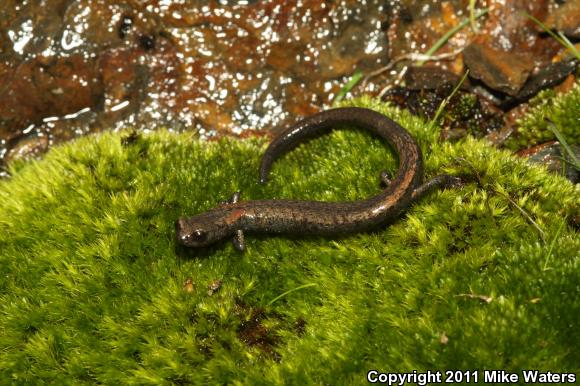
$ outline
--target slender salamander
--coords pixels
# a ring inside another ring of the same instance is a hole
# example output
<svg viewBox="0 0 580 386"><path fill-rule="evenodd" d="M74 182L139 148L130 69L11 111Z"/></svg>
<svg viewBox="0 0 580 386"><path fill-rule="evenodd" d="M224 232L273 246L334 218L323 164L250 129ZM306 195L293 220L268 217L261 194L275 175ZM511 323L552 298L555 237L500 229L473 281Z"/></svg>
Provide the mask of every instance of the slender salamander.
<svg viewBox="0 0 580 386"><path fill-rule="evenodd" d="M212 209L189 218L181 218L176 221L176 234L178 243L190 247L203 247L228 237L233 237L234 246L241 251L245 248L244 231L254 232L328 235L337 235L372 230L396 218L431 188L449 186L459 183L459 178L446 175L440 175L423 184L423 162L420 148L412 136L398 124L380 113L365 108L349 107L328 110L308 117L288 128L271 142L262 159L260 170L260 183L266 182L271 166L278 157L294 148L303 141L328 132L338 126L352 126L368 130L386 140L395 149L399 159L399 168L397 174L391 182L383 171L382 177L387 186L380 194L363 200L347 202L330 202L287 200L258 200L242 201L238 192L228 201Z"/></svg>

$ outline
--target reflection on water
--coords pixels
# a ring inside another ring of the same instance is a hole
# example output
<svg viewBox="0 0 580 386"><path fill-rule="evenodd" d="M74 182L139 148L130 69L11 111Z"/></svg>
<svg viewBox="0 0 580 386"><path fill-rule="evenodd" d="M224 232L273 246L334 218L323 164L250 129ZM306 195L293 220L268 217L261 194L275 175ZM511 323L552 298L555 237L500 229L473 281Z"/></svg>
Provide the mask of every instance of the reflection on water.
<svg viewBox="0 0 580 386"><path fill-rule="evenodd" d="M374 0L321 2L317 0L285 1L134 1L46 0L42 2L10 0L0 13L0 32L6 36L1 45L2 59L0 63L0 157L11 159L24 152L43 152L46 147L90 132L133 126L147 130L165 126L174 130L194 129L205 137L225 133L239 134L248 130L269 129L312 113L328 105L341 86L356 69L367 70L377 68L387 61L385 31L380 27L387 24L389 2ZM36 140L38 149L29 149Z"/></svg>
<svg viewBox="0 0 580 386"><path fill-rule="evenodd" d="M368 75L404 54L424 52L469 14L466 0L435 2L411 0L266 0L262 1L140 0L7 0L0 10L0 172L3 163L28 154L40 154L54 144L92 132L131 126L144 131L164 127L177 131L194 129L202 138L224 134L245 135L256 130L273 130L329 106L341 87L357 69ZM559 9L552 0L526 5L498 0L476 2L491 9L477 39L489 37L495 45L517 47L502 55L509 57L522 52L533 59L514 61L528 72L547 63L561 47L552 39L538 39L537 32L522 15L523 10L545 20L547 11ZM501 73L487 68L511 69L494 55L487 55L488 60L479 72L474 68L478 61L471 60L471 76L481 80L493 89L495 78L483 79L483 75ZM449 39L438 54L448 54L474 41L473 28L463 28ZM385 81L400 69L394 68L365 82L356 92L382 93ZM464 55L449 55L439 66L457 75L465 71ZM484 43L471 50L472 56L492 52Z"/></svg>

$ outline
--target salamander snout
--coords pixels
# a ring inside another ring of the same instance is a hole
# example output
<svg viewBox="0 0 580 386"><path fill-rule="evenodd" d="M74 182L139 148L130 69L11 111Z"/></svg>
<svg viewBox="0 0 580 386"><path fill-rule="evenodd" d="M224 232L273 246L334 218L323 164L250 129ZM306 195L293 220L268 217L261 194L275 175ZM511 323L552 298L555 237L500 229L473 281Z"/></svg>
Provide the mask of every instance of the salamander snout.
<svg viewBox="0 0 580 386"><path fill-rule="evenodd" d="M221 206L212 210L187 218L180 218L175 222L176 232L176 239L179 244L189 247L205 247L223 239L234 235L238 229L235 221L239 216L234 218L230 210Z"/></svg>
<svg viewBox="0 0 580 386"><path fill-rule="evenodd" d="M208 239L208 233L205 229L198 227L194 227L187 219L183 218L179 218L175 223L176 229L176 234L177 242L183 245L190 247L196 247L203 246L207 245Z"/></svg>

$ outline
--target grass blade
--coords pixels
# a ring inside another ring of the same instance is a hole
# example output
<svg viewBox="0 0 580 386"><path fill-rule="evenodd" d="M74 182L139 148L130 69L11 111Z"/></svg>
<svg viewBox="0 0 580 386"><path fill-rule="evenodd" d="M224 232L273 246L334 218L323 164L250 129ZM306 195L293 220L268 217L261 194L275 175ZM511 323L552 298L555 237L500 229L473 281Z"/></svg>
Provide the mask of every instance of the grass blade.
<svg viewBox="0 0 580 386"><path fill-rule="evenodd" d="M523 12L525 16L531 20L543 29L547 33L559 42L563 46L569 50L576 58L580 59L580 53L572 43L561 33L556 34L551 30L544 24L542 22L526 12Z"/></svg>
<svg viewBox="0 0 580 386"><path fill-rule="evenodd" d="M437 111L436 111L435 115L431 121L430 124L431 127L436 123L443 111L453 96L454 96L466 79L469 73L469 70L466 70L466 71L460 80L457 84L452 91L449 96L444 99L439 106Z"/></svg>
<svg viewBox="0 0 580 386"><path fill-rule="evenodd" d="M543 119L548 123L547 128L554 134L569 156L572 161L572 165L578 170L580 170L580 162L571 148L568 144L565 138L553 122L546 118Z"/></svg>
<svg viewBox="0 0 580 386"><path fill-rule="evenodd" d="M341 101L343 100L347 93L351 91L354 86L362 79L363 75L362 71L361 71L357 69L350 79L341 89L336 96L333 102L333 105L335 105Z"/></svg>
<svg viewBox="0 0 580 386"><path fill-rule="evenodd" d="M268 306L270 306L275 302L287 295L298 290L318 285L315 283L309 283L289 290L285 292L271 300L268 304Z"/></svg>
<svg viewBox="0 0 580 386"><path fill-rule="evenodd" d="M430 56L443 46L449 39L453 35L470 23L470 18L465 19L447 32L424 54ZM473 20L474 20L486 14L490 9L486 8L477 13L477 14L473 16ZM419 61L418 66L424 65L425 61Z"/></svg>

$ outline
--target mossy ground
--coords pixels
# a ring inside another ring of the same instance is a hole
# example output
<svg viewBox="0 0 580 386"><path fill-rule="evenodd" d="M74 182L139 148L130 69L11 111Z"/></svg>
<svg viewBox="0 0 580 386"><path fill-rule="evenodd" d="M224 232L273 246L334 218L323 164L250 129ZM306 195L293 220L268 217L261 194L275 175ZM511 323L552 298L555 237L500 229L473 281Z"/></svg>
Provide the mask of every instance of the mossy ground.
<svg viewBox="0 0 580 386"><path fill-rule="evenodd" d="M247 253L239 254L228 241L204 251L175 248L174 219L209 209L239 189L245 199L290 198L325 200L356 200L379 192L379 171L396 168L395 160L382 142L360 131L341 130L302 146L279 160L266 187L256 183L260 155L265 147L266 140L199 142L189 134L152 133L123 146L120 135L109 133L84 138L52 150L43 160L13 166L13 178L0 183L0 383L114 384L187 383L281 384L286 383L365 384L367 370L396 371L481 368L512 370L532 368L554 371L580 371L579 237L567 222L580 198L579 189L562 178L470 138L456 144L438 144L436 130L426 131L424 123L406 114L364 98L355 103L383 111L409 129L422 145L428 177L442 172L479 174L480 182L429 194L392 225L371 234L363 233L337 239L247 235ZM508 198L517 203L544 232L546 241Z"/></svg>
<svg viewBox="0 0 580 386"><path fill-rule="evenodd" d="M560 133L564 136L565 140L571 144L580 144L580 82L577 82L570 91L564 94L557 94L554 90L550 89L542 91L534 98L530 102L531 108L525 116L518 120L518 133L507 140L505 146L513 150L518 150L522 148L529 147L551 140L557 139L553 132L548 129L549 122L552 122Z"/></svg>

